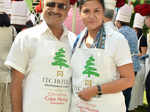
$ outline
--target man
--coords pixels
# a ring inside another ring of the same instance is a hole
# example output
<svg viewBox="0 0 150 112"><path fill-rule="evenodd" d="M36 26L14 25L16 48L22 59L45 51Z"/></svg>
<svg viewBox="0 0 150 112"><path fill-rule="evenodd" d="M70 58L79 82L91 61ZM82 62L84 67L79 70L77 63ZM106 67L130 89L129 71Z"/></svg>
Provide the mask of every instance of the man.
<svg viewBox="0 0 150 112"><path fill-rule="evenodd" d="M150 4L143 4L141 5L137 5L134 10L135 10L135 12L139 13L143 16L146 16L145 21L146 26L149 28L150 28ZM146 80L145 84L146 88L145 86L146 90L146 96L148 104L148 108L147 111L150 112L150 58L146 60ZM147 35L147 40L148 48L147 52L149 55L150 51L150 31Z"/></svg>
<svg viewBox="0 0 150 112"><path fill-rule="evenodd" d="M69 61L71 53L71 48L68 42L75 40L75 35L67 30L63 25L65 19L70 8L69 0L45 0L44 2L43 17L44 21L39 25L35 27L25 30L19 33L13 44L9 54L5 63L8 66L12 68L12 76L11 91L12 105L13 109L12 112L69 112L70 99L71 93L71 81L70 83L71 76L71 72L70 61Z"/></svg>

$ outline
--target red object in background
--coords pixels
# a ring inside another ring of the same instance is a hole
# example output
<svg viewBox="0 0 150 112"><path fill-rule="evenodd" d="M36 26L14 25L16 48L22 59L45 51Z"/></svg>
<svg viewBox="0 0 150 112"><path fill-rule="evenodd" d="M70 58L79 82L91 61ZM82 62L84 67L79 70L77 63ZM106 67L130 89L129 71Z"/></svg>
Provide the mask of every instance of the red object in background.
<svg viewBox="0 0 150 112"><path fill-rule="evenodd" d="M42 12L41 1L42 0L40 0L39 4L35 7L35 10L37 13L41 13Z"/></svg>
<svg viewBox="0 0 150 112"><path fill-rule="evenodd" d="M76 22L75 27L75 32L77 36L85 27L81 19L80 18L79 10L77 7L76 12L76 19L75 17L76 21L75 24ZM73 20L74 19L72 19L74 14L73 13L73 9L72 7L69 11L68 16L64 22L64 24L71 32L72 30L72 26L73 22L72 24Z"/></svg>
<svg viewBox="0 0 150 112"><path fill-rule="evenodd" d="M122 7L125 3L125 0L115 0L117 1L116 4L117 9L118 8Z"/></svg>
<svg viewBox="0 0 150 112"><path fill-rule="evenodd" d="M73 5L79 0L70 0L70 4Z"/></svg>
<svg viewBox="0 0 150 112"><path fill-rule="evenodd" d="M145 16L150 15L150 4L138 4L140 5L136 5L134 9L135 12L138 13L139 13L143 16Z"/></svg>
<svg viewBox="0 0 150 112"><path fill-rule="evenodd" d="M39 4L35 7L35 10L37 13L41 13L42 11L42 6L41 8L42 3L41 5L41 0L40 0ZM70 4L73 5L78 1L76 0L70 0Z"/></svg>

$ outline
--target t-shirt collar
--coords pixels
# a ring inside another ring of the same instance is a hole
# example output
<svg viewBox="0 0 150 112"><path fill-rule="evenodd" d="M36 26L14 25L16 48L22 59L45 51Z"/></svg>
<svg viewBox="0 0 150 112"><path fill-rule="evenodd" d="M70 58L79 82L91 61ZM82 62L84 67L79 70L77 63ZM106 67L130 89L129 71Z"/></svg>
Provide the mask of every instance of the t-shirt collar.
<svg viewBox="0 0 150 112"><path fill-rule="evenodd" d="M46 22L43 20L43 21L40 25L40 32L41 34L47 32L48 31L52 36L53 34L51 30L48 26ZM68 30L63 24L64 33L63 31L62 37L65 37L63 36L68 35Z"/></svg>

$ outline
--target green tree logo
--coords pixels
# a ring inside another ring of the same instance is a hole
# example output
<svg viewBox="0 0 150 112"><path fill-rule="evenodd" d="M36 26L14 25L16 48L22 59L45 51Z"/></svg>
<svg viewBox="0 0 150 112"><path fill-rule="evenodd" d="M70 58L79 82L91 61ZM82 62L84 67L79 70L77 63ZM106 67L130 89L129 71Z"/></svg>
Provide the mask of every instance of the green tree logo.
<svg viewBox="0 0 150 112"><path fill-rule="evenodd" d="M64 59L65 57L64 53L65 55L65 50L62 48L61 48L58 50L59 51L54 54L57 56L54 57L55 61L56 62L52 62L52 65L55 66L59 66L60 68L61 70L62 68L63 67L69 68L69 65L65 63L67 63L68 62Z"/></svg>
<svg viewBox="0 0 150 112"><path fill-rule="evenodd" d="M99 77L99 73L96 72L96 68L92 67L95 65L94 62L95 60L93 56L89 57L89 58L86 62L86 66L84 68L86 69L81 73L86 74L88 75L89 78L92 74L93 75L97 77Z"/></svg>

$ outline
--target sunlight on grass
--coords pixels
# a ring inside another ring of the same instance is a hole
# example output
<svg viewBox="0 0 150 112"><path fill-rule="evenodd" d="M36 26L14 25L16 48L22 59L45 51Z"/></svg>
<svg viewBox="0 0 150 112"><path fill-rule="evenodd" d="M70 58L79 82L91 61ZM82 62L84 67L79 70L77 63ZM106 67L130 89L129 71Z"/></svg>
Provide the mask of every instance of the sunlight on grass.
<svg viewBox="0 0 150 112"><path fill-rule="evenodd" d="M143 103L146 104L147 104L146 96L146 92L144 90L144 96Z"/></svg>

